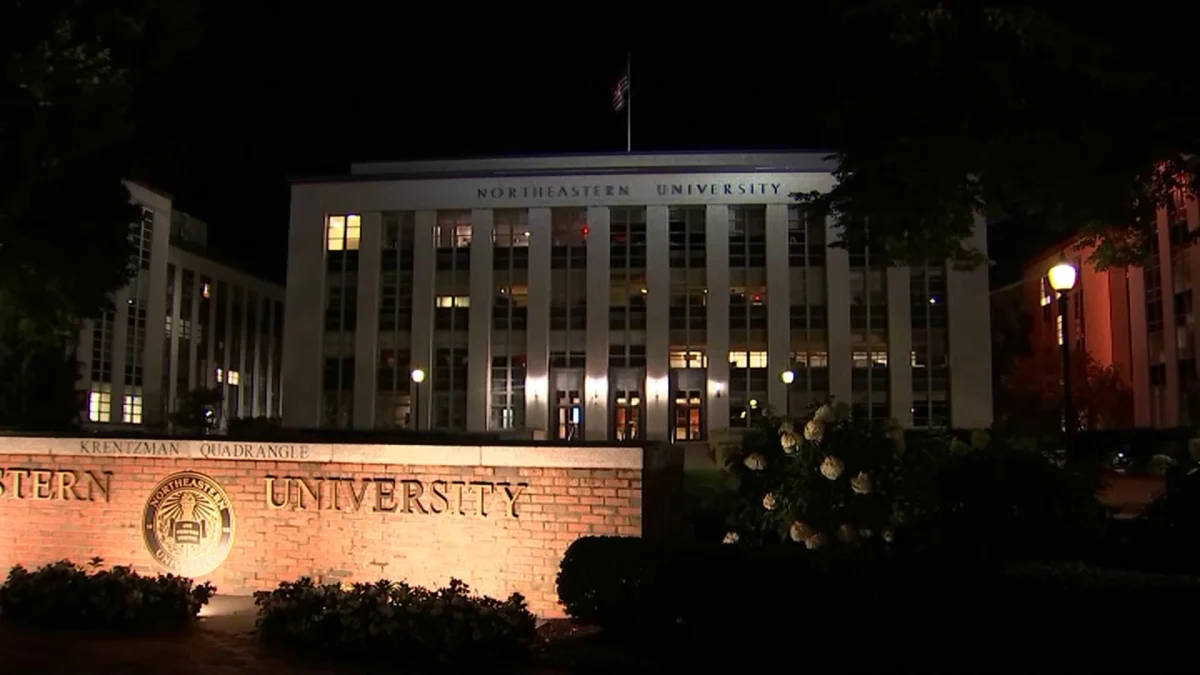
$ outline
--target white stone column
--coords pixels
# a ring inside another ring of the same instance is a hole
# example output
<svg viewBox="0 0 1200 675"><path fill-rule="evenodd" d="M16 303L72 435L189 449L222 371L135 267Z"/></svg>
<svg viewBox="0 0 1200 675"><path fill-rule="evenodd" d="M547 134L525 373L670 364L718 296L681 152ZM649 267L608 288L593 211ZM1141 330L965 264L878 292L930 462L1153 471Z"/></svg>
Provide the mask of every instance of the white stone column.
<svg viewBox="0 0 1200 675"><path fill-rule="evenodd" d="M146 425L160 426L165 424L164 411L164 397L168 397L168 392L162 390L165 317L170 308L166 307L167 268L169 249L171 209L154 209L149 270L142 273L149 290L147 295L145 343L142 347L143 356L142 419Z"/></svg>
<svg viewBox="0 0 1200 675"><path fill-rule="evenodd" d="M90 400L89 393L93 385L93 381L91 377L92 359L92 343L95 326L95 319L84 319L79 322L80 327L76 347L76 355L80 376L76 381L76 391L83 391L83 408L79 412L81 421L88 421L88 417Z"/></svg>
<svg viewBox="0 0 1200 675"><path fill-rule="evenodd" d="M217 364L214 363L215 355L217 304L219 286L214 278L210 283L210 289L208 325L209 331L206 348L206 365L207 372L199 373L199 382L190 380L192 389L202 387L210 390L216 385L215 376L215 369ZM194 303L192 315L195 320L193 327L198 326L199 308L199 303ZM192 350L191 354L194 360L196 354L196 350ZM197 368L193 367L193 372L198 372Z"/></svg>
<svg viewBox="0 0 1200 675"><path fill-rule="evenodd" d="M274 371L275 321L275 301L274 297L268 297L267 309L265 313L266 329L264 333L266 341L266 368L264 380L265 394L264 399L265 409L264 414L268 417L274 417L274 396L273 387L275 375Z"/></svg>
<svg viewBox="0 0 1200 675"><path fill-rule="evenodd" d="M225 330L222 339L225 346L219 366L222 371L222 378L218 385L221 391L222 410L221 419L221 426L227 429L232 414L233 406L229 400L230 393L229 384L229 377L232 349L232 332L234 299L236 295L233 282L226 282L227 297L225 301Z"/></svg>
<svg viewBox="0 0 1200 675"><path fill-rule="evenodd" d="M285 313L281 392L286 404L283 410L283 426L297 428L312 428L320 425L322 385L322 346L324 326L325 269L324 212L319 199L319 190L297 185L292 187L288 249L286 305L293 310Z"/></svg>
<svg viewBox="0 0 1200 675"><path fill-rule="evenodd" d="M768 204L766 208L766 263L768 318L767 352L768 360L768 405L775 412L786 410L788 387L781 380L781 374L791 367L790 348L790 280L788 234L788 206L784 204Z"/></svg>
<svg viewBox="0 0 1200 675"><path fill-rule="evenodd" d="M851 373L852 363L850 339L850 310L849 259L847 249L829 246L826 250L826 284L827 292L829 393L835 401L849 403L851 399ZM826 242L832 243L838 241L840 237L831 218L827 218L825 223L826 231Z"/></svg>
<svg viewBox="0 0 1200 675"><path fill-rule="evenodd" d="M353 429L369 429L374 428L377 367L378 353L378 332L382 235L381 214L378 210L361 214L361 223L356 304L357 310L355 327L355 369L353 395Z"/></svg>
<svg viewBox="0 0 1200 675"><path fill-rule="evenodd" d="M909 267L889 267L886 271L888 338L888 368L890 416L905 428L911 427L913 422L912 409L913 396L912 389L912 325L910 300L911 274Z"/></svg>
<svg viewBox="0 0 1200 675"><path fill-rule="evenodd" d="M436 260L433 235L438 213L432 209L415 212L413 285L411 347L412 369L421 368L426 374L425 381L419 385L411 384L415 393L419 388L419 429L429 430L433 404L432 387L432 350L434 315L434 279ZM285 308L285 316L292 313Z"/></svg>
<svg viewBox="0 0 1200 675"><path fill-rule="evenodd" d="M167 415L175 411L179 394L178 389L178 362L180 342L181 303L182 287L182 267L176 266L174 277L171 282L173 301L171 307L166 308L171 318L171 331L168 356L169 361L168 368ZM193 329L198 332L198 328L193 324ZM193 371L196 366L193 362ZM193 303L198 306L198 302Z"/></svg>
<svg viewBox="0 0 1200 675"><path fill-rule="evenodd" d="M589 229L587 244L587 296L586 305L587 327L585 401L585 440L607 440L609 428L608 409L609 318L611 295L610 270L610 215L608 207L590 207L587 211L587 221Z"/></svg>
<svg viewBox="0 0 1200 675"><path fill-rule="evenodd" d="M236 367L239 374L239 381L237 385L237 417L241 418L246 416L247 409L246 400L246 389L245 380L247 376L247 371L246 367L248 347L248 334L251 328L249 320L250 298L250 290L247 286L242 288L241 329L239 336L239 358Z"/></svg>
<svg viewBox="0 0 1200 675"><path fill-rule="evenodd" d="M729 288L730 284L728 227L729 211L727 205L709 205L706 210L706 230L707 316L706 332L707 338L708 379L707 394L707 430L711 441L729 428Z"/></svg>
<svg viewBox="0 0 1200 675"><path fill-rule="evenodd" d="M529 257L527 311L527 361L525 394L526 398L526 424L534 433L534 438L545 439L549 415L548 410L549 388L549 317L551 293L551 212L549 208L531 208L528 213L529 241Z"/></svg>
<svg viewBox="0 0 1200 675"><path fill-rule="evenodd" d="M197 271L193 274L192 293L192 305L190 311L190 338L188 347L189 365L187 376L187 384L189 391L206 386L209 377L199 371L198 358L199 339L200 335L199 318L203 289L202 275ZM177 278L182 283L182 266L177 266ZM211 354L212 335L210 322L210 333L208 341L208 348ZM212 295L214 283L210 282L210 295ZM172 364L172 372L177 373L176 364ZM212 370L210 357L208 370ZM181 302L177 296L176 303ZM177 290L182 289L182 284Z"/></svg>
<svg viewBox="0 0 1200 675"><path fill-rule="evenodd" d="M127 342L130 338L128 333L129 301L132 287L126 286L115 293L114 301L115 305L111 356L112 360L111 403L111 412L110 421L120 423L123 418L123 400L125 393L125 369L127 362L126 354Z"/></svg>
<svg viewBox="0 0 1200 675"><path fill-rule="evenodd" d="M666 441L670 439L669 345L670 264L669 255L669 211L667 206L648 206L647 211L647 239L646 264L647 286L646 369L646 439L653 441Z"/></svg>
<svg viewBox="0 0 1200 675"><path fill-rule="evenodd" d="M259 401L264 401L262 389L265 385L261 364L265 331L263 330L265 318L263 308L264 295L256 295L254 309L255 323L253 336L252 364L250 368L253 385L253 389L251 397L251 417L256 418L264 415L263 408Z"/></svg>
<svg viewBox="0 0 1200 675"><path fill-rule="evenodd" d="M470 293L468 359L466 400L467 410L467 431L483 431L487 429L490 406L490 392L492 313L494 286L493 255L493 233L494 215L492 209L475 209L472 213L472 232L470 262Z"/></svg>
<svg viewBox="0 0 1200 675"><path fill-rule="evenodd" d="M1163 346L1165 369L1165 385L1162 407L1161 419L1154 421L1156 426L1164 427L1173 427L1179 423L1179 406L1180 392L1174 296L1174 261L1165 212L1160 209L1156 218L1159 250L1159 266L1163 321ZM1075 310L1072 302L1070 309L1073 316Z"/></svg>
<svg viewBox="0 0 1200 675"><path fill-rule="evenodd" d="M950 419L951 427L962 429L986 428L991 426L993 417L990 312L988 274L987 265L979 265L972 269L956 269L954 265L948 265L947 277ZM986 255L986 223L982 215L976 215L974 229L968 243Z"/></svg>
<svg viewBox="0 0 1200 675"><path fill-rule="evenodd" d="M1150 399L1148 341L1144 268L1131 266L1127 269L1129 292L1129 316L1130 328L1131 376L1134 404L1134 425L1140 427L1153 426Z"/></svg>

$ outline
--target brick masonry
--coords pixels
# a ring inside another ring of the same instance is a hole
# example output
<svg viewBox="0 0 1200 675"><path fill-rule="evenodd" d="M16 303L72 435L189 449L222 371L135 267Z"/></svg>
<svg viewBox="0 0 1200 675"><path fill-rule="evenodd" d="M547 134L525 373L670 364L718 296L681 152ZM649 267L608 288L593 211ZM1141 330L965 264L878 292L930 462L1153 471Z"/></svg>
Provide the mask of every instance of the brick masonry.
<svg viewBox="0 0 1200 675"><path fill-rule="evenodd" d="M139 572L165 572L148 551L142 532L143 510L157 483L177 471L195 471L213 478L229 495L235 519L235 535L227 557L212 573L195 578L214 583L222 594L247 594L307 575L322 583L388 579L429 586L443 585L452 577L464 580L477 592L500 597L519 591L539 616L562 616L554 585L561 556L572 541L586 535L642 536L644 467L662 463L642 461L649 448L526 448L318 445L278 452L269 444L216 444L200 441L149 441L81 439L0 437L0 523L0 569L20 564L30 567L66 558L80 564L98 555L109 565L130 565ZM307 480L308 487L325 485L321 510L297 481L287 490L285 477ZM75 487L62 490L58 473L33 474L33 470L68 471L79 477ZM406 480L422 482L423 497L405 500ZM86 471L101 479L111 471L107 502ZM446 505L428 494L434 481L445 481ZM267 476L276 477L274 499L288 506L274 509L268 501ZM337 509L332 503L329 478L340 478ZM502 483L517 494L510 518ZM308 461L270 461L262 456L305 456ZM347 495L353 485L363 497L357 510ZM455 481L463 483L461 513L457 503ZM485 516L478 515L479 493L485 491ZM495 485L494 492L468 485L474 481ZM525 456L539 466L523 466Z"/></svg>

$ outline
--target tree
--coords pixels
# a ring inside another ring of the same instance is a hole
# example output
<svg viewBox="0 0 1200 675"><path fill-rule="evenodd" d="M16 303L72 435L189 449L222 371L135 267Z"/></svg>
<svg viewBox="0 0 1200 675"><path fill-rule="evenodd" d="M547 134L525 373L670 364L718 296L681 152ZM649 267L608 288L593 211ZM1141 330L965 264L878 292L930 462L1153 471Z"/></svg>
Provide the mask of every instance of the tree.
<svg viewBox="0 0 1200 675"><path fill-rule="evenodd" d="M1008 424L1028 432L1057 433L1061 426L1063 395L1061 351L1043 348L1015 359L1012 370L1001 378L998 389L1000 424ZM1132 392L1114 367L1099 364L1084 350L1076 349L1071 352L1072 403L1077 415L1079 430L1128 427L1132 424L1133 410Z"/></svg>
<svg viewBox="0 0 1200 675"><path fill-rule="evenodd" d="M223 397L221 389L218 387L210 389L203 388L190 391L181 396L176 410L171 416L171 421L177 429L201 432L214 429L219 422Z"/></svg>
<svg viewBox="0 0 1200 675"><path fill-rule="evenodd" d="M0 38L4 78L0 83L0 167L0 382L0 424L52 428L71 425L74 414L67 406L46 404L47 396L59 402L72 395L78 369L73 356L81 320L111 307L111 292L126 284L131 269L131 224L138 221L138 212L122 183L133 156L135 88L156 42L170 37L156 32L152 3L142 1L100 2L89 0L18 1L0 6Z"/></svg>
<svg viewBox="0 0 1200 675"><path fill-rule="evenodd" d="M1167 203L1178 188L1196 191L1200 130L1193 120L1200 98L1193 64L1189 22L1163 20L1164 13L1092 6L1084 13L1072 6L1029 2L899 2L828 2L805 18L805 53L819 54L830 67L805 70L805 86L817 93L825 114L824 126L835 150L837 186L825 195L799 195L812 209L833 214L844 246L870 245L895 260L918 262L950 258L973 264L982 259L969 240L974 211L981 209L1015 233L1085 234L1085 242L1098 244L1093 260L1099 267L1142 263L1153 241L1156 208Z"/></svg>

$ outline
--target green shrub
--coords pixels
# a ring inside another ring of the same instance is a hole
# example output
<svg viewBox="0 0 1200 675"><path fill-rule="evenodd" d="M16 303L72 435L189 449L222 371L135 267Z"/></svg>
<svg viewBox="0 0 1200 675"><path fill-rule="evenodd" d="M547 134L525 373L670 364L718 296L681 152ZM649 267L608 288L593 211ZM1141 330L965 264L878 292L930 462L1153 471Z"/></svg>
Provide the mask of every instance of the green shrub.
<svg viewBox="0 0 1200 675"><path fill-rule="evenodd" d="M471 595L467 585L453 578L447 587L434 590L386 580L343 587L336 584L318 585L306 576L295 582L282 582L275 590L255 592L260 639L311 652L333 653L352 659L381 659L394 666L453 665L513 660L523 657L533 641L535 620L521 595L515 593L506 600Z"/></svg>
<svg viewBox="0 0 1200 675"><path fill-rule="evenodd" d="M1095 497L1097 485L1094 477L1071 466L1058 468L1039 453L995 445L948 457L933 468L932 492L921 498L927 501L926 516L917 526L918 534L933 548L952 555L973 557L986 561L1049 559L1078 559L1091 557L1104 531L1105 511Z"/></svg>
<svg viewBox="0 0 1200 675"><path fill-rule="evenodd" d="M68 560L43 566L32 573L19 565L12 568L4 585L0 587L0 617L12 624L60 628L142 628L181 625L194 618L216 590L209 582L195 587L190 579L173 575L143 576L121 566L91 574ZM92 561L92 568L100 567L99 558Z"/></svg>
<svg viewBox="0 0 1200 675"><path fill-rule="evenodd" d="M1189 644L1190 623L1168 620L1200 602L1200 579L1111 570L1074 563L971 565L958 561L917 558L867 558L834 552L816 557L802 547L784 544L761 546L702 544L680 548L614 538L577 540L564 558L559 579L560 598L572 616L597 623L636 652L640 641L667 655L661 660L684 669L750 671L777 664L782 655L813 671L886 672L1016 672L1029 667L1029 654L1038 654L1038 665L1071 672L1140 672L1181 656ZM1130 617L1163 617L1163 621L1138 620ZM1106 635L1102 649L1094 641Z"/></svg>

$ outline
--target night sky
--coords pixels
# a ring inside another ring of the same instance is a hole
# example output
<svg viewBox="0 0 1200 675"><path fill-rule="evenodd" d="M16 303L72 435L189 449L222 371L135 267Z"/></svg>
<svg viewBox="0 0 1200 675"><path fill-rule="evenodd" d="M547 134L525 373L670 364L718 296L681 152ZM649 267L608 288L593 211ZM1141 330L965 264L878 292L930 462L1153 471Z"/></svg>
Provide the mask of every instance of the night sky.
<svg viewBox="0 0 1200 675"><path fill-rule="evenodd" d="M822 147L794 77L795 62L780 48L770 49L752 39L719 41L721 47L690 52L658 39L653 50L636 38L618 40L549 31L537 42L530 33L498 29L491 33L424 36L417 25L316 14L278 14L261 9L240 13L236 23L207 15L197 50L186 55L157 93L168 112L147 133L161 158L140 176L175 196L176 207L209 221L211 251L220 258L282 282L285 270L289 178L345 174L350 162L501 154L624 151L624 114L611 110L611 88L623 70L627 45L633 49L633 125L635 150L790 149Z"/></svg>

